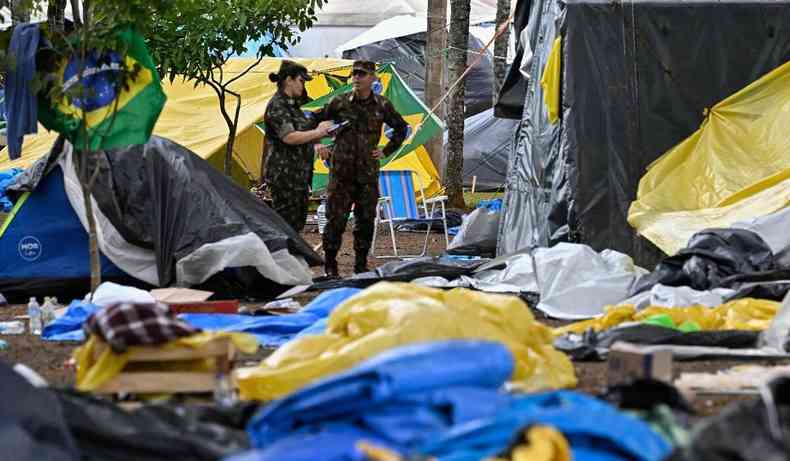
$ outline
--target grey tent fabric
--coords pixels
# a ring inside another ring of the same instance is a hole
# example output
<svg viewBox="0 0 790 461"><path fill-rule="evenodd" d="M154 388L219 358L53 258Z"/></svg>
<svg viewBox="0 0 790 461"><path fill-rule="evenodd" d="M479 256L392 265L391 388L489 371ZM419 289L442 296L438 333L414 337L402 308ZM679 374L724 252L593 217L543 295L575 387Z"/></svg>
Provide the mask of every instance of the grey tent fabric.
<svg viewBox="0 0 790 461"><path fill-rule="evenodd" d="M393 63L409 87L424 101L424 89L426 36L424 32L401 37L388 39L349 50L343 52L343 59L357 59L368 60L381 63ZM468 75L466 79L466 107L465 116L469 117L491 108L493 104L493 69L492 58L489 51ZM470 34L469 39L469 50L482 50L485 45L477 38Z"/></svg>
<svg viewBox="0 0 790 461"><path fill-rule="evenodd" d="M476 176L476 191L490 191L501 190L504 186L507 170L508 158L512 150L518 125L518 120L495 118L493 108L465 119L464 140L464 170L463 175L465 187L471 187ZM447 133L445 132L445 144L447 140Z"/></svg>

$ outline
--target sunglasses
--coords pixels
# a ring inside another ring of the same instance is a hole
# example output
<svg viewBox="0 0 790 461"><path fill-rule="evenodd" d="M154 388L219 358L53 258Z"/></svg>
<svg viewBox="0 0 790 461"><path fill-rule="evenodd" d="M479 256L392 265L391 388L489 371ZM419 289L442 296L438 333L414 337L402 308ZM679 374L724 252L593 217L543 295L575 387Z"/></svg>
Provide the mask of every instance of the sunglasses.
<svg viewBox="0 0 790 461"><path fill-rule="evenodd" d="M369 75L370 73L363 70L353 70L352 72L352 76L364 76L362 77Z"/></svg>

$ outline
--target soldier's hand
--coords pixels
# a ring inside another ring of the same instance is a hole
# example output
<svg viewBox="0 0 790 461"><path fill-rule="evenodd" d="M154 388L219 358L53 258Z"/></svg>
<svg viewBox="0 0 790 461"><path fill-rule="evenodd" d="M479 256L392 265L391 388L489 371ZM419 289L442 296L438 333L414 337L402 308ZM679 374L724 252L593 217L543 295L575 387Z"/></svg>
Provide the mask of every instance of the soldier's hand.
<svg viewBox="0 0 790 461"><path fill-rule="evenodd" d="M320 123L319 123L316 129L322 137L324 137L328 136L331 129L334 125L335 124L331 121L324 121Z"/></svg>
<svg viewBox="0 0 790 461"><path fill-rule="evenodd" d="M315 150L321 159L325 161L329 159L331 152L330 148L327 146L320 144L316 144L315 146Z"/></svg>
<svg viewBox="0 0 790 461"><path fill-rule="evenodd" d="M377 160L382 160L380 159L384 158L384 154L382 150L377 148L373 150L372 153L373 158Z"/></svg>

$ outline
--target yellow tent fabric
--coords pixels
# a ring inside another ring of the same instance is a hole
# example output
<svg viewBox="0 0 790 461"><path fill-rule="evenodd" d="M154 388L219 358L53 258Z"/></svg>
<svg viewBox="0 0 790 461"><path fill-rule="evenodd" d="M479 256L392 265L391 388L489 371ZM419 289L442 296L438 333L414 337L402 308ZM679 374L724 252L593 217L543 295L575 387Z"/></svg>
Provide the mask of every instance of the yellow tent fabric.
<svg viewBox="0 0 790 461"><path fill-rule="evenodd" d="M654 162L640 182L636 201L631 204L627 220L637 231L670 255L685 247L690 237L705 228L726 227L738 221L773 213L787 206L790 201L790 100L790 61L712 107L699 130Z"/></svg>
<svg viewBox="0 0 790 461"><path fill-rule="evenodd" d="M483 293L460 288L446 291L403 283L381 282L350 298L335 309L328 319L326 333L297 339L282 346L257 367L237 369L236 374L241 398L267 401L282 397L324 377L346 370L386 350L407 344L440 340L470 338L497 341L508 347L516 359L513 384L526 391L576 386L576 379L573 367L568 357L554 348L550 329L537 322L524 302L515 297Z"/></svg>
<svg viewBox="0 0 790 461"><path fill-rule="evenodd" d="M767 329L782 304L774 301L750 298L743 298L723 304L714 308L703 306L693 306L680 308L660 307L654 306L638 311L631 305L618 306L609 308L603 316L598 318L574 323L553 330L554 335L558 336L568 333L575 333L580 334L589 329L596 331L604 331L626 322L642 322L655 315L664 314L670 317L676 325L689 321L697 323L702 331L737 330L746 330L757 331Z"/></svg>
<svg viewBox="0 0 790 461"><path fill-rule="evenodd" d="M94 352L98 344L98 339L92 335L84 345L75 350L73 355L77 363L76 388L81 391L93 391L119 374L127 364L130 354L135 351L135 347L131 347L125 352L120 354L113 352L110 348L106 348L98 358L94 360ZM228 337L238 350L246 354L252 354L256 352L258 347L257 339L251 335L243 333L203 332L174 340L160 346L163 349L182 347L190 347L197 348L219 338ZM206 360L183 362L164 362L167 369L162 371L174 371L176 368L181 371L201 371L209 369ZM156 367L159 363L151 362L150 367Z"/></svg>
<svg viewBox="0 0 790 461"><path fill-rule="evenodd" d="M170 139L188 148L218 168L222 170L227 134L227 126L220 112L218 98L214 90L204 85L195 87L194 83L176 79L173 83L163 82L164 90L168 98L163 111L154 129L154 134ZM261 169L260 165L263 143L263 136L254 124L262 120L269 100L276 90L276 85L268 80L268 73L277 71L282 60L278 58L265 58L247 74L231 84L230 88L241 95L242 101L237 138L234 148L233 176L239 183L247 184L251 178L258 179ZM39 126L39 135L26 136L21 159L10 161L5 151L0 155L0 171L14 167L26 168L49 151L57 135ZM337 59L294 59L313 72L332 72L341 75L349 73L352 61ZM231 59L222 69L226 80L231 79L256 62L251 58ZM329 93L330 87L321 75L308 83L308 93L314 97ZM235 110L235 100L227 98L228 112Z"/></svg>
<svg viewBox="0 0 790 461"><path fill-rule="evenodd" d="M544 103L547 109L548 119L551 124L555 124L559 121L560 103L561 66L562 52L562 36L555 39L543 72L541 80L541 86L543 90Z"/></svg>

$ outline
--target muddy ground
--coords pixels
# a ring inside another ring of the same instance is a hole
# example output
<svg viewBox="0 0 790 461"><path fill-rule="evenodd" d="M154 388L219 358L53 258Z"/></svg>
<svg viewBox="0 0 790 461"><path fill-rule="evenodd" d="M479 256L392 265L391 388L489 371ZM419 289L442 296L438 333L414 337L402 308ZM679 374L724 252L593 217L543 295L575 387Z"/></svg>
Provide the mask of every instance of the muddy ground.
<svg viewBox="0 0 790 461"><path fill-rule="evenodd" d="M74 370L68 367L67 363L76 345L72 344L45 342L26 333L21 335L4 335L0 337L9 344L8 350L0 350L0 359L9 364L20 363L25 364L39 373L52 384L58 386L71 386L74 381ZM606 390L607 380L607 363L576 363L575 368L579 382L578 390L599 396ZM674 364L675 377L684 372L713 372L743 363L730 360L710 360L708 361L682 362ZM741 397L724 396L712 398L702 398L692 403L699 417L716 414L728 403ZM354 257L350 230L346 234L343 247L339 255L338 261L341 275L346 276L353 274ZM412 253L421 251L424 234L399 233L399 249ZM24 306L0 307L0 321L8 321L26 313ZM443 234L432 234L429 244L429 254L438 255L444 250ZM305 239L313 248L320 243L320 236L314 226L308 226L304 234ZM563 325L565 322L547 319L537 311L535 316L551 326ZM318 293L305 293L296 298L304 305ZM382 260L369 258L370 268L382 264ZM773 361L753 362L768 365L773 363L784 364L789 362ZM322 268L313 268L316 277L322 275ZM381 250L392 250L386 245L382 245ZM258 356L263 356L267 352L263 352Z"/></svg>

